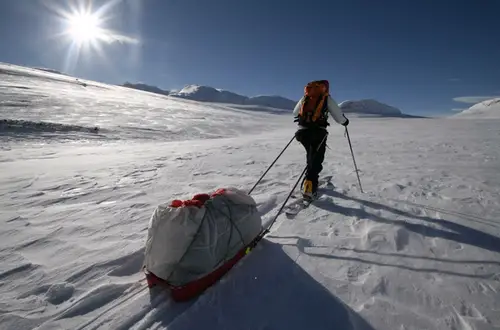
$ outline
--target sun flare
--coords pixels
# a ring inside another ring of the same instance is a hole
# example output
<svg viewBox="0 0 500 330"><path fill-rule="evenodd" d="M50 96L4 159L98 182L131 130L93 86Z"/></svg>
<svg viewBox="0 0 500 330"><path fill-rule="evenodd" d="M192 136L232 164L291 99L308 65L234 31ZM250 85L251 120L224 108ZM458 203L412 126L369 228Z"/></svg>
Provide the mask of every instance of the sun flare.
<svg viewBox="0 0 500 330"><path fill-rule="evenodd" d="M69 27L68 30L69 35L73 38L74 41L78 43L93 42L103 37L104 33L103 29L100 27L100 23L99 18L95 15L84 13L78 13L68 17L67 22Z"/></svg>
<svg viewBox="0 0 500 330"><path fill-rule="evenodd" d="M127 35L115 29L114 26L117 21L116 7L123 5L123 0L106 0L98 1L102 4L97 7L93 5L93 1L87 0L82 1L67 1L65 6L62 2L58 4L54 1L42 1L48 12L51 13L55 23L57 23L59 31L52 38L60 40L57 44L64 48L65 58L63 66L65 71L71 71L79 65L81 60L97 59L110 66L113 66L107 53L110 49L115 50L119 47L127 46L132 47L141 43L137 37ZM130 1L135 4L130 13L132 21L136 21L138 13L136 12L139 1ZM135 53L136 48L128 48Z"/></svg>

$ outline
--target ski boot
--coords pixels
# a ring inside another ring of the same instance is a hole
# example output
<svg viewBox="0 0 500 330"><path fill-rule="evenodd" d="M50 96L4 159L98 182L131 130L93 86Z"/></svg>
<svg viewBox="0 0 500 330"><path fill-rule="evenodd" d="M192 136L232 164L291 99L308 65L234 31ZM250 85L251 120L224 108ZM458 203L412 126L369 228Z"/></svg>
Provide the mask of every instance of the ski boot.
<svg viewBox="0 0 500 330"><path fill-rule="evenodd" d="M317 192L313 192L313 184L311 180L305 180L303 186L303 198L306 200L311 201L316 198L317 194Z"/></svg>

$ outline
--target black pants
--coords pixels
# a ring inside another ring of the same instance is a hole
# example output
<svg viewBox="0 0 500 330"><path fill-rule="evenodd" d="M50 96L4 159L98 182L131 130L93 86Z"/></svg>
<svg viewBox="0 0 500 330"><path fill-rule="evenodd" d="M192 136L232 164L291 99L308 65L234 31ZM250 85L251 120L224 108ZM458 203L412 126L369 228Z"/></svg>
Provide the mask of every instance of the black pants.
<svg viewBox="0 0 500 330"><path fill-rule="evenodd" d="M328 133L326 129L318 128L299 129L295 135L297 140L303 145L306 151L307 167L305 179L313 181L312 182L313 193L317 191L319 175L323 168L322 164L324 160L326 145L326 137Z"/></svg>

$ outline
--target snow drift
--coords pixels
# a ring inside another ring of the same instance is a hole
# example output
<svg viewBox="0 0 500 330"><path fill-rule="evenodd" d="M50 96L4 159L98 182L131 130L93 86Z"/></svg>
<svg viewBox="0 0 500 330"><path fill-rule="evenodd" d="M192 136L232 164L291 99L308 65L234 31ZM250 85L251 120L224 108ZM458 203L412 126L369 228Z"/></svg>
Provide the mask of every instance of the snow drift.
<svg viewBox="0 0 500 330"><path fill-rule="evenodd" d="M97 133L100 129L97 127L87 127L75 125L70 125L57 123L43 122L35 122L23 120L18 120L0 119L0 133L4 133L11 132L9 133L43 132L48 132L52 133L57 132L84 132Z"/></svg>
<svg viewBox="0 0 500 330"><path fill-rule="evenodd" d="M346 113L354 113L375 115L388 116L403 116L402 112L397 108L388 105L380 102L373 99L362 99L364 100L355 101L349 100L341 102L338 106Z"/></svg>
<svg viewBox="0 0 500 330"><path fill-rule="evenodd" d="M104 140L135 139L147 140L151 139L176 140L215 138L237 136L243 132L258 133L265 127L271 129L282 126L281 119L267 111L237 111L229 105L225 106L218 104L187 101L181 98L167 97L121 86L111 85L85 80L78 80L73 77L12 65L0 65L0 134L13 138L24 138L45 140L49 137L52 142L57 138Z"/></svg>
<svg viewBox="0 0 500 330"><path fill-rule="evenodd" d="M469 118L474 118L481 119L479 118L488 119L500 119L500 98L496 98L480 102L461 112L455 115L454 117Z"/></svg>
<svg viewBox="0 0 500 330"><path fill-rule="evenodd" d="M49 68L41 67L33 67L33 69L34 69L47 72L61 75L67 75L67 74L57 70Z"/></svg>

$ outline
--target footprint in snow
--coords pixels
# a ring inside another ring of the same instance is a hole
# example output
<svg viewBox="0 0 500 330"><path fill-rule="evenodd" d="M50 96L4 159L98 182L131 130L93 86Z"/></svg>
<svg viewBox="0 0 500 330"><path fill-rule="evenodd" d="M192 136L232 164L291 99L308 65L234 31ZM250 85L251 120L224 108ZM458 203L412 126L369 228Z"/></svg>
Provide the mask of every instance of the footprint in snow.
<svg viewBox="0 0 500 330"><path fill-rule="evenodd" d="M71 299L75 291L75 287L70 283L62 282L63 283L48 284L40 286L34 289L24 293L20 294L16 299L23 299L27 298L31 296L40 296L44 300L53 305L59 305L62 303Z"/></svg>
<svg viewBox="0 0 500 330"><path fill-rule="evenodd" d="M371 293L374 295L387 295L388 292L389 282L386 277L382 276L377 280L376 284L372 290Z"/></svg>
<svg viewBox="0 0 500 330"><path fill-rule="evenodd" d="M349 267L346 274L348 281L355 284L364 284L366 280L369 276L371 273L371 265L361 264L356 264L354 265Z"/></svg>
<svg viewBox="0 0 500 330"><path fill-rule="evenodd" d="M75 290L74 286L68 283L58 283L50 286L44 296L46 300L50 303L54 305L58 305L70 299L73 295Z"/></svg>
<svg viewBox="0 0 500 330"><path fill-rule="evenodd" d="M401 228L396 231L394 238L397 252L398 251L404 250L409 244L410 235L408 231L404 228Z"/></svg>
<svg viewBox="0 0 500 330"><path fill-rule="evenodd" d="M106 305L124 294L128 288L129 288L134 284L106 284L93 289L77 299L73 304L60 315L56 319L72 318L78 316L85 315L94 311Z"/></svg>
<svg viewBox="0 0 500 330"><path fill-rule="evenodd" d="M463 302L462 303L458 312L461 316L478 319L484 319L484 317L480 311L473 305L468 305L467 303Z"/></svg>

